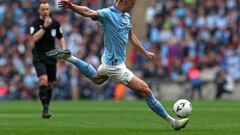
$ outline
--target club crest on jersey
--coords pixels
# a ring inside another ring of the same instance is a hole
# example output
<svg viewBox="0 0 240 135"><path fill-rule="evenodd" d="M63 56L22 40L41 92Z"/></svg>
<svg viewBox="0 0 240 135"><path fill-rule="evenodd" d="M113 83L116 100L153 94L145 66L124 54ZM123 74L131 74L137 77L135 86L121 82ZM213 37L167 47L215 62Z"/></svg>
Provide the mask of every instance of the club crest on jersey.
<svg viewBox="0 0 240 135"><path fill-rule="evenodd" d="M52 29L51 32L52 37L55 37L56 35L56 29Z"/></svg>

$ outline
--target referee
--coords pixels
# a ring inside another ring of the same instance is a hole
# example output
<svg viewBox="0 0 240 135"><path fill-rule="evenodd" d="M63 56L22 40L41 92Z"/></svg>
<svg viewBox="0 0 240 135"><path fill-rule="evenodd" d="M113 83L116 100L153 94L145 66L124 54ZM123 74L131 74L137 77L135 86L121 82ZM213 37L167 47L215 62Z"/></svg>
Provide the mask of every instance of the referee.
<svg viewBox="0 0 240 135"><path fill-rule="evenodd" d="M33 37L35 44L32 50L33 58L33 64L37 73L37 75L39 79L39 97L41 101L43 107L42 118L44 119L48 119L52 116L51 115L48 110L49 110L49 105L51 98L51 96L53 85L56 80L56 66L57 60L52 58L47 57L44 53L54 49L55 49L55 38L57 38L60 42L61 48L64 49L66 45L63 36L63 32L59 22L50 16L50 8L49 3L45 2L40 2L39 9L38 11L40 15L40 17L34 21L33 22L30 28L30 33Z"/></svg>

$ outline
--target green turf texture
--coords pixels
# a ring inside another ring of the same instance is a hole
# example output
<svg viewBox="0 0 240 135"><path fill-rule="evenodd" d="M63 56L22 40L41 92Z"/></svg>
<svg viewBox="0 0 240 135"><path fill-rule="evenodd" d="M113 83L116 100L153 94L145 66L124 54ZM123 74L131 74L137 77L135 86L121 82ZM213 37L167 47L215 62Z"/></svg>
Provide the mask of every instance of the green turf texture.
<svg viewBox="0 0 240 135"><path fill-rule="evenodd" d="M41 107L39 101L0 101L0 135L240 135L240 101L192 101L193 111L190 117L190 121L185 129L179 131L175 131L163 120L151 111L146 105L144 101L123 101L119 102L111 101L80 101L76 102L64 101L53 101L51 105L51 110L53 117L49 120L44 120L40 118ZM173 101L163 101L164 106L166 107L168 112L173 115L172 111Z"/></svg>

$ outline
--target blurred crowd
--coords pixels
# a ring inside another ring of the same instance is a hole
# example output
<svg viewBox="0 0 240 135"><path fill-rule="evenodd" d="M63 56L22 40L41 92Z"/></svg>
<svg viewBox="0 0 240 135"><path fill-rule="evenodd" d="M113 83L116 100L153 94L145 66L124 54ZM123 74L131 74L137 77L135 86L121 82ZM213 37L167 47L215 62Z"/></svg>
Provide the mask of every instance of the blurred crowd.
<svg viewBox="0 0 240 135"><path fill-rule="evenodd" d="M141 41L146 49L154 51L157 55L157 60L153 61L148 61L140 54L133 49L130 51L129 60L132 64L131 70L138 72L139 71L144 78L150 78L154 77L170 81L178 81L183 78L192 82L194 90L196 82L198 87L202 82L199 77L199 72L206 68L211 68L217 66L225 73L235 80L240 80L240 47L239 43L240 27L240 0L152 0L152 3L147 7L145 20L147 27L146 39ZM32 57L31 50L34 43L28 31L29 27L34 19L38 16L39 0L0 0L0 99L37 99L38 82L36 74L32 64ZM57 8L57 1L50 1L52 8L52 15L60 22L64 32L64 36L68 47L74 55L89 62L96 68L100 65L100 57L102 52L103 42L98 23L67 10ZM100 86L93 85L89 80L82 76L78 70L67 62L59 61L57 74L58 78L53 94L53 98L58 99L71 99L86 98L95 99L99 98L104 99L110 98L114 96L115 83L108 82ZM97 9L112 5L114 0L71 0L75 3L88 6L92 9ZM116 86L121 89L121 86Z"/></svg>
<svg viewBox="0 0 240 135"><path fill-rule="evenodd" d="M146 11L146 15L145 19L148 28L146 37L147 39L144 43L145 47L156 52L159 56L157 62L146 62L137 54L132 55L132 61L142 62L144 65L144 77L152 77L154 76L163 78L167 80L178 81L184 78L184 80L188 80L192 86L193 92L196 87L199 89L199 97L201 97L201 87L204 80L201 79L200 74L202 70L210 68L219 67L220 72L224 73L226 79L230 77L233 81L240 79L240 44L239 40L240 36L240 0L208 0L210 1L202 0L154 0L149 6ZM137 69L141 70L142 66L138 66Z"/></svg>
<svg viewBox="0 0 240 135"><path fill-rule="evenodd" d="M235 81L240 79L240 44L239 40L240 36L240 0L213 0L209 1L201 0L156 0L151 3L147 9L145 19L148 27L147 34L147 39L144 43L146 47L154 51L159 55L157 63L143 61L144 65L145 76L158 76L167 80L178 81L184 78L184 80L188 80L192 86L192 93L196 88L199 92L199 96L201 99L201 88L204 80L202 80L200 75L202 70L210 68L219 67L219 72L222 72L226 78L230 78ZM133 61L137 61L141 58L134 54ZM219 77L217 73L215 78Z"/></svg>
<svg viewBox="0 0 240 135"><path fill-rule="evenodd" d="M147 9L145 19L148 26L147 39L144 43L146 47L155 51L159 56L159 62L152 67L157 67L152 71L150 65L155 63L147 63L145 69L150 71L151 75L161 76L171 80L177 80L180 75L187 75L188 71L194 65L200 68L209 68L217 65L221 65L225 71L229 73L236 79L240 79L240 48L238 40L239 40L240 26L240 16L239 7L240 1L234 0L213 0L209 1L201 0L154 0ZM135 56L134 60L138 60Z"/></svg>

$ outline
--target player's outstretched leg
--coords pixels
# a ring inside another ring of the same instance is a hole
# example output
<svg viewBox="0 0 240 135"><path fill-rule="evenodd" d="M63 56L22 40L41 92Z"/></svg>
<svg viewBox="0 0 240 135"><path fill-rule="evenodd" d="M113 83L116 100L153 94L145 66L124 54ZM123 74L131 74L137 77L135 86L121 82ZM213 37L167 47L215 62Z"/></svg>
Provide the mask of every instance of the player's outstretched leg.
<svg viewBox="0 0 240 135"><path fill-rule="evenodd" d="M157 114L168 122L169 122L169 123L174 129L175 130L179 130L185 127L187 124L189 120L188 118L180 119L182 120L177 120L171 117L167 112L161 103L152 95L150 96L148 96L145 100L148 106Z"/></svg>
<svg viewBox="0 0 240 135"><path fill-rule="evenodd" d="M59 49L55 49L55 50L50 51L46 53L47 56L52 57L58 59L62 59L67 61L71 63L77 67L80 71L82 73L88 77L88 78L93 79L95 76L97 72L96 71L93 66L88 63L87 64L84 60L83 62L82 60L77 58L72 55L70 50L68 49L63 50Z"/></svg>
<svg viewBox="0 0 240 135"><path fill-rule="evenodd" d="M127 86L137 92L144 97L146 102L149 107L150 108L158 115L164 119L172 126L174 130L179 130L185 127L187 124L189 120L188 118L180 119L182 120L177 120L170 116L162 105L153 95L149 87L145 82L138 78L139 77L134 76Z"/></svg>

